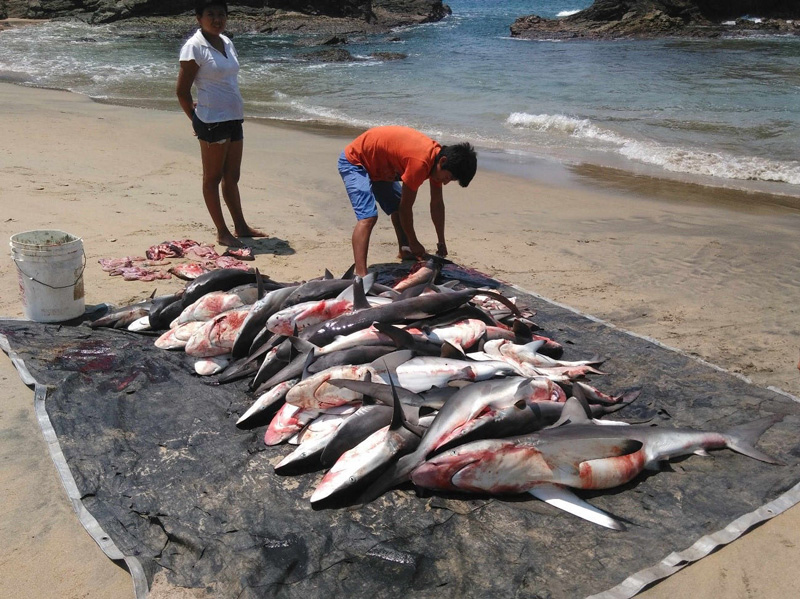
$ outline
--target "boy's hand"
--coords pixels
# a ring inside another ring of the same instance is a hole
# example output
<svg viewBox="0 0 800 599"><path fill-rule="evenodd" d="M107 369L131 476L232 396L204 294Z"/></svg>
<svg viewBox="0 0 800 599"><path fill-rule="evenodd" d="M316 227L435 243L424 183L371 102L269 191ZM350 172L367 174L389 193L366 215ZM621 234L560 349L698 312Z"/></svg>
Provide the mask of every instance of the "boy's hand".
<svg viewBox="0 0 800 599"><path fill-rule="evenodd" d="M419 242L413 243L410 242L409 245L411 251L418 259L422 259L426 256L426 251L424 247Z"/></svg>
<svg viewBox="0 0 800 599"><path fill-rule="evenodd" d="M437 243L437 248L436 255L440 257L446 257L448 254L446 243L442 242L443 243Z"/></svg>

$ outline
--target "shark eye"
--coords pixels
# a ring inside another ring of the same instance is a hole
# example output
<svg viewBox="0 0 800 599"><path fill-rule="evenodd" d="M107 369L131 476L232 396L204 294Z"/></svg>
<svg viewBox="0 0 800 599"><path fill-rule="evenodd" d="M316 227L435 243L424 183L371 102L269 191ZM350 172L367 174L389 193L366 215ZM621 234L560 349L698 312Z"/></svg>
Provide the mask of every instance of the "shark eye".
<svg viewBox="0 0 800 599"><path fill-rule="evenodd" d="M350 476L348 480L349 480L350 483L354 483L356 482L356 478L352 476Z"/></svg>

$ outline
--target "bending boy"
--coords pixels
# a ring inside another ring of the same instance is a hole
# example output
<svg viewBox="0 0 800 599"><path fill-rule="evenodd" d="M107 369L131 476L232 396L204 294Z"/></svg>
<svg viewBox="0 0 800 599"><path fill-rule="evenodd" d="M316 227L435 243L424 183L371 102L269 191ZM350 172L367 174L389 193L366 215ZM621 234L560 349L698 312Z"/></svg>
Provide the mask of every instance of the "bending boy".
<svg viewBox="0 0 800 599"><path fill-rule="evenodd" d="M475 150L468 142L450 146L442 146L422 133L411 128L398 126L385 126L369 129L348 145L339 157L338 168L358 221L352 235L352 242L356 275L363 276L367 274L367 258L370 236L378 217L377 205L390 217L397 236L400 258L413 257L422 258L427 252L418 239L414 228L413 209L418 189L426 179L430 179L430 214L437 236L437 255L447 256L445 236L445 210L442 191L442 186L455 179L465 188L476 174L477 162Z"/></svg>

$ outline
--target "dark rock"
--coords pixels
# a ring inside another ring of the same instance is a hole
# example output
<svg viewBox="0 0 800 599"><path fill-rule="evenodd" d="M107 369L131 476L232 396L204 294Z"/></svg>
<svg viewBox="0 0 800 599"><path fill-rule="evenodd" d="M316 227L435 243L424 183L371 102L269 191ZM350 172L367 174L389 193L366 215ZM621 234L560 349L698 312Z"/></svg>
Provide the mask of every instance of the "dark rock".
<svg viewBox="0 0 800 599"><path fill-rule="evenodd" d="M310 37L299 39L294 42L294 45L301 47L308 47L331 46L345 44L349 43L348 42L347 38L337 35L315 35Z"/></svg>
<svg viewBox="0 0 800 599"><path fill-rule="evenodd" d="M305 53L300 55L300 58L307 60L311 60L321 62L349 62L357 59L347 50L339 48L329 48L327 49L320 50L313 52Z"/></svg>
<svg viewBox="0 0 800 599"><path fill-rule="evenodd" d="M438 0L234 0L228 3L232 21L239 19L249 22L248 29L252 31L272 32L309 31L327 33L332 35L350 32L383 32L397 26L440 20L451 13L450 8ZM92 23L107 23L124 19L179 16L194 20L194 0L52 0L0 0L0 13L9 17L39 19L73 17Z"/></svg>
<svg viewBox="0 0 800 599"><path fill-rule="evenodd" d="M800 18L800 4L787 0L597 0L589 8L570 16L558 19L545 19L536 15L525 16L516 20L510 27L512 37L531 39L554 38L558 39L581 38L593 39L612 38L646 38L672 36L710 37L728 34L743 34L763 32L800 34L800 23L789 20ZM737 18L743 15L752 15L762 17L772 17L759 22ZM733 19L737 19L734 24L729 24Z"/></svg>
<svg viewBox="0 0 800 599"><path fill-rule="evenodd" d="M375 52L370 55L379 60L389 61L394 60L398 60L407 58L407 55L405 53L393 52Z"/></svg>
<svg viewBox="0 0 800 599"><path fill-rule="evenodd" d="M335 35L323 41L322 41L320 45L333 45L346 44L348 40L344 37L336 36Z"/></svg>
<svg viewBox="0 0 800 599"><path fill-rule="evenodd" d="M374 13L378 19L387 22L393 22L392 27L396 26L416 24L439 21L452 13L450 7L440 2L435 2L427 0L372 0L372 6Z"/></svg>

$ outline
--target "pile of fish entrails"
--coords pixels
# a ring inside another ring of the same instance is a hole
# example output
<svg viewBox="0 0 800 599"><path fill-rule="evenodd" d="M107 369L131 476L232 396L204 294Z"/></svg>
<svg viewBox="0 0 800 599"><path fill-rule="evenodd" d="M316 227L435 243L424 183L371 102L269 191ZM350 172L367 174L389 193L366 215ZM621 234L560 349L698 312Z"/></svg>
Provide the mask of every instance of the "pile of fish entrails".
<svg viewBox="0 0 800 599"><path fill-rule="evenodd" d="M605 489L623 485L666 459L723 447L774 465L780 462L754 447L758 439L777 419L763 418L723 433L601 420L635 400L639 390L609 395L586 382L586 374L600 374L601 358L565 362L559 342L536 334L531 312L493 290L459 287L458 280L436 285L442 263L432 260L391 287L376 283L374 272L363 278L331 275L301 283L278 283L253 271L225 269L201 275L180 292L122 308L92 322L91 327L104 326L163 332L154 343L164 350L181 350L194 359L197 375L217 375L219 383L249 378L255 401L236 423L241 428L266 427L264 442L269 446L285 443L297 446L274 469L284 475L328 469L310 499L314 507L335 507L371 501L389 489L406 482L434 491L491 494L528 493L557 507L601 525L621 531L625 526L567 489Z"/></svg>

